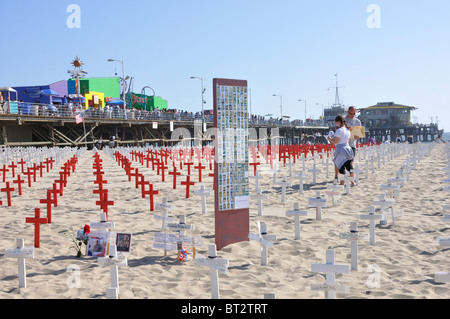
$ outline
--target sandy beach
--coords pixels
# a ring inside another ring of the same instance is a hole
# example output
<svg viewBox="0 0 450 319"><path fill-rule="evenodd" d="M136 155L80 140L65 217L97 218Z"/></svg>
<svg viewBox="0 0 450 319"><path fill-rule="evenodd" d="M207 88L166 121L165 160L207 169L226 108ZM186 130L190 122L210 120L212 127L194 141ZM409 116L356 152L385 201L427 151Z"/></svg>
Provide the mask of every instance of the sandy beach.
<svg viewBox="0 0 450 319"><path fill-rule="evenodd" d="M268 197L263 203L263 215L258 217L257 200L250 200L250 231L256 233L258 221L267 224L268 233L276 235L277 239L268 253L268 266L261 266L260 245L254 241L237 243L218 250L218 256L230 260L226 274L219 273L220 295L221 299L263 299L265 293L274 293L277 299L324 299L324 292L311 290L311 285L325 283L324 274L311 271L311 263L325 263L326 249L334 249L336 264L350 265L350 241L338 238L340 233L349 231L351 222L357 222L360 233L369 233L369 221L359 219L361 214L367 214L374 199L382 193L379 186L395 176L412 152L397 156L369 172L367 178L361 173L358 187L351 187L349 195L344 191L335 206L328 198L328 207L322 209L322 220L316 220L316 209L308 207L308 197L314 197L318 190L325 196L326 185L333 181L333 167L327 179L321 160L317 160L318 173L316 185L312 185L312 178L305 181L303 193L299 191L298 180L292 179L292 187L287 187L285 204L281 203L281 186L274 184L269 165L263 160L259 170L264 179L259 182L261 189ZM6 193L0 193L3 204L0 208L0 299L106 299L106 290L110 285L110 272L108 268L99 268L96 257L76 258L76 252L69 249L71 242L64 234L67 227L75 232L86 224L100 221L101 210L96 203L93 151L86 151L79 159L75 170L68 179L63 196L58 197L58 207L52 208L52 224L41 224L41 248L35 248L34 259L26 259L27 288L18 288L17 259L5 257L5 249L15 246L17 238L24 238L26 248L34 245L34 224L25 223L26 217L33 217L35 208L41 208L41 216L45 216L46 206L38 201L45 198L67 157L29 187L23 183L23 194L19 196L17 190L12 193L12 206L8 208ZM450 254L447 248L439 246L436 238L449 236L450 225L443 222L443 205L448 203L444 168L449 164L444 144L432 144L432 151L419 160L395 200L395 208L404 210L404 216L397 218L394 225L388 216L386 225L376 224L376 244L371 246L367 240L358 241L358 270L336 275L336 284L349 286L349 293L337 293L337 299L447 299L450 295L450 284L435 283L435 272L450 271L449 264ZM119 267L120 299L211 299L209 268L195 264L192 249L188 249L188 260L184 262L177 261L177 251L169 251L165 257L163 250L152 248L154 234L161 231L161 222L154 218L155 212L150 212L149 196L142 198L140 189L136 189L134 178L130 182L124 170L104 149L100 152L109 198L115 205L109 207L109 220L115 222L114 232L129 232L133 234L128 266ZM180 184L187 174L187 166L183 167L176 191L172 187L172 176L166 175L165 183L153 168L133 161L133 165L150 181L159 192L154 202L162 202L164 197L175 209L168 214L178 220L178 215L186 215L186 222L196 228L186 234L204 237L204 246L196 250L196 256L207 255L208 244L214 243L214 196L207 197L207 214L201 214L201 197L192 195L202 184L212 192L213 180L208 164L203 174L203 181L199 184L197 170L192 169L191 177L194 182L189 200L185 198L186 188ZM307 210L309 215L301 218L301 239L294 239L294 218L286 217L286 211L292 209L297 201L301 210ZM80 287L70 287L73 267L79 269ZM288 168L281 165L278 180L289 174ZM365 161L356 155L355 163L361 169ZM302 164L298 161L293 170L294 174L302 171ZM256 194L254 180L250 180L250 194ZM306 170L312 168L313 162L310 158L306 164ZM7 181L13 180L9 171Z"/></svg>

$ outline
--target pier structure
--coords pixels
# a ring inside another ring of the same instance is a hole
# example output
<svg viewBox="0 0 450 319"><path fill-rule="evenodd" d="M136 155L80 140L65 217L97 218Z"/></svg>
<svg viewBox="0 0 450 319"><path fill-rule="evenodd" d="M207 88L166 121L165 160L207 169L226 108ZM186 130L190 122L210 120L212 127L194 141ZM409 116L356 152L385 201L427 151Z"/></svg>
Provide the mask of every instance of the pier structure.
<svg viewBox="0 0 450 319"><path fill-rule="evenodd" d="M112 118L97 117L93 114L85 117L82 123L76 123L74 116L54 116L34 115L0 114L0 124L1 128L0 147L27 147L32 146L63 147L67 146L74 147L85 147L92 148L101 136L106 146L109 136L115 136L116 146L173 146L181 143L186 146L203 145L211 145L214 138L213 122L207 119L203 121L204 125L202 130L201 120L189 118L177 118L165 113L157 117L142 119L129 115L125 118ZM280 145L312 143L326 143L324 136L328 135L329 128L320 126L303 126L287 121L279 122L257 121L249 120L249 143L265 144L276 143Z"/></svg>

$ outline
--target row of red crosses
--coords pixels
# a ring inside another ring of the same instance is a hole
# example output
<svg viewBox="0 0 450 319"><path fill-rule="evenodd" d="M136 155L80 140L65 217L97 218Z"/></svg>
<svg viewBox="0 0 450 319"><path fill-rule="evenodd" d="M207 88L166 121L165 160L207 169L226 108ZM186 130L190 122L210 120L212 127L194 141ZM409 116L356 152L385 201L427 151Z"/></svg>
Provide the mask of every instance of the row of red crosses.
<svg viewBox="0 0 450 319"><path fill-rule="evenodd" d="M99 153L95 153L93 157L94 159L93 167L95 178L94 183L99 187L93 190L93 194L99 194L99 199L96 203L102 210L106 214L106 219L108 222L108 207L114 205L114 201L108 200L108 189L103 186L109 182L103 178L104 173L102 163L103 160L100 157Z"/></svg>
<svg viewBox="0 0 450 319"><path fill-rule="evenodd" d="M59 179L54 180L53 184L51 189L47 189L47 197L44 199L40 199L40 204L46 204L46 218L41 217L41 208L35 208L35 218L27 217L25 223L31 223L35 225L35 236L34 245L36 248L40 248L40 224L52 224L52 207L58 207L58 196L63 196L64 192L64 189L67 185L68 177L75 171L78 161L77 155L73 155L70 159L66 161L62 167L59 173ZM51 168L53 168L53 161L51 164Z"/></svg>
<svg viewBox="0 0 450 319"><path fill-rule="evenodd" d="M172 160L172 170L167 173L173 177L173 189L177 189L177 177L182 175L183 165L187 167L186 180L181 182L180 184L186 187L186 199L190 198L190 189L196 184L191 179L191 166L195 165L192 158L196 155L198 164L192 168L198 170L198 181L200 184L203 180L203 171L207 168L201 163L204 161L209 162L209 167L210 171L213 171L213 158L214 160L213 148L209 147L195 147L197 148L183 149L163 149L155 150L149 149L145 152L137 151L133 150L130 154L132 159L144 166L144 159L147 163L147 167L149 167L149 163L152 162L152 170L156 171L157 175L161 176L162 181L165 182L165 172L169 169L168 164L168 159ZM214 172L208 174L209 178L214 176ZM178 164L180 171L177 170Z"/></svg>
<svg viewBox="0 0 450 319"><path fill-rule="evenodd" d="M37 178L37 172L39 172L39 176L43 178L43 169L46 168L47 174L53 167L53 163L56 161L51 157L38 164L34 163L32 167L25 168L24 165L28 163L22 159L16 164L12 161L10 165L3 165L3 168L0 168L0 172L2 176L3 182L6 183L6 187L0 189L0 191L6 193L8 206L12 206L11 194L17 189L11 186L11 182L7 180L7 173L11 171L12 184L17 184L17 188L19 196L23 195L22 194L22 185L26 181L22 179L22 175L26 175L28 179L28 186L31 187L32 186L32 182L36 182ZM0 205L4 205L2 201L0 201Z"/></svg>
<svg viewBox="0 0 450 319"><path fill-rule="evenodd" d="M144 174L139 173L139 169L132 167L131 161L127 157L123 155L117 150L114 154L115 159L119 166L123 168L125 172L128 177L128 181L131 182L133 176L135 179L135 186L137 189L141 188L141 195L143 199L149 194L150 202L150 211L155 211L155 200L154 196L159 194L159 191L154 189L154 185L150 182L145 180ZM147 186L148 184L148 190L146 186Z"/></svg>

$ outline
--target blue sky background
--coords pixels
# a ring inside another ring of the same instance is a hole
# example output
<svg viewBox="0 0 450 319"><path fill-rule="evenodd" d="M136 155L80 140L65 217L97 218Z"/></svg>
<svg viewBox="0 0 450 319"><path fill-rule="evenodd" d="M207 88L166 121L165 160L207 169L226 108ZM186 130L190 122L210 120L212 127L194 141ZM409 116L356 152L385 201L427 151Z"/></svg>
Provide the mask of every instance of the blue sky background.
<svg viewBox="0 0 450 319"><path fill-rule="evenodd" d="M189 79L193 76L205 78L207 109L212 107L212 78L230 78L247 80L252 93L252 113L280 115L280 100L272 94L283 95L283 115L304 119L304 103L298 99L307 100L307 115L316 118L322 114L320 103L326 106L334 103L334 91L328 89L335 86L335 73L339 75L340 95L343 104L365 107L381 102L392 102L419 107L412 115L421 123L438 122L446 131L450 131L450 39L450 0L418 1L391 0L387 1L342 0L338 1L326 0L307 1L295 0L268 1L264 0L228 1L202 0L126 1L110 0L80 1L49 0L31 1L17 0L13 2L2 1L1 8L0 32L3 45L1 51L0 86L43 85L69 78L67 72L74 57L79 56L83 61L89 77L107 77L122 73L120 63L107 63L108 57L125 61L125 74L135 77L134 91L139 93L144 86L151 86L158 95L169 101L169 107L196 112L201 109L200 81ZM70 14L66 10L71 3L81 6L81 29L69 29L65 22ZM381 29L369 29L366 22L370 15L366 9L371 3L381 7Z"/></svg>

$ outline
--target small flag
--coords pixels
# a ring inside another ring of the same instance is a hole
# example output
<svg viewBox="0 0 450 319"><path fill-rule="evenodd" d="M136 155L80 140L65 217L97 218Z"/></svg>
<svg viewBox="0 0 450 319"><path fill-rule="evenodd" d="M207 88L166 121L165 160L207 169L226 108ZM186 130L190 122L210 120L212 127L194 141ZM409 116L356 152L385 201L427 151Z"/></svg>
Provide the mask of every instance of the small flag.
<svg viewBox="0 0 450 319"><path fill-rule="evenodd" d="M184 249L180 251L179 257L179 261L187 261L187 257L188 253L186 248L184 248Z"/></svg>
<svg viewBox="0 0 450 319"><path fill-rule="evenodd" d="M82 123L84 120L84 118L83 113L80 113L75 116L76 122L76 124Z"/></svg>

